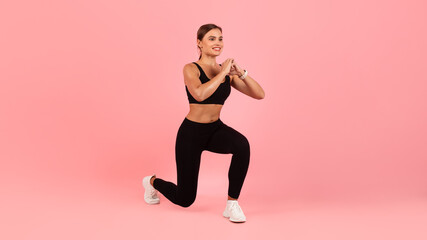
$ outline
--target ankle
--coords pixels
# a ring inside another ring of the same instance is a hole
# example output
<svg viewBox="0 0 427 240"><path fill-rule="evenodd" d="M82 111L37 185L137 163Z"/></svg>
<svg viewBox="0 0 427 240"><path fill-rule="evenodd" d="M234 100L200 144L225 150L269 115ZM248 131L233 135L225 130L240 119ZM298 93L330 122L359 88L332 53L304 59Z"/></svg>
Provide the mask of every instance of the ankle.
<svg viewBox="0 0 427 240"><path fill-rule="evenodd" d="M237 201L237 199L233 198L232 199L229 195L227 200L233 200Z"/></svg>
<svg viewBox="0 0 427 240"><path fill-rule="evenodd" d="M150 183L154 188L153 182L154 184L154 179L156 178L154 174L150 179Z"/></svg>

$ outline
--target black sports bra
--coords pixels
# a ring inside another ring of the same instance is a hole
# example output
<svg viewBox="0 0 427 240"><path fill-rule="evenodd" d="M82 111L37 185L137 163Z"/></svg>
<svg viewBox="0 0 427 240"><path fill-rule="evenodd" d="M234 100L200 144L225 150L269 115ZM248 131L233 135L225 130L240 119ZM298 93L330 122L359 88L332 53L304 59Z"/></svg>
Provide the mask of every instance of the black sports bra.
<svg viewBox="0 0 427 240"><path fill-rule="evenodd" d="M189 103L206 104L218 104L223 105L225 101L228 97L230 95L231 89L230 82L230 78L227 74L225 78L226 80L222 83L220 85L213 94L203 101L199 102L200 101L195 100L188 90L187 86L185 86L189 102ZM200 72L200 76L199 79L201 80L202 84L207 82L210 80L205 73L201 67L195 62L193 62L198 68Z"/></svg>

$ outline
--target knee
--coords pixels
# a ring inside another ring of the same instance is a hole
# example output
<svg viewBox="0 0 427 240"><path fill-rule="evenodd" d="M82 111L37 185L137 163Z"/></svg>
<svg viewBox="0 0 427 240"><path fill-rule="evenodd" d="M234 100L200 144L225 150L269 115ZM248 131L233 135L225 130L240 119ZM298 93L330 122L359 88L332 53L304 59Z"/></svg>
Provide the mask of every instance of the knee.
<svg viewBox="0 0 427 240"><path fill-rule="evenodd" d="M192 205L195 201L195 197L190 197L192 198L186 198L179 202L178 204L179 206L187 208L188 207Z"/></svg>
<svg viewBox="0 0 427 240"><path fill-rule="evenodd" d="M187 187L181 188L178 194L177 202L176 204L182 207L188 207L192 205L195 201L197 193L196 188L196 187L189 188L188 185Z"/></svg>
<svg viewBox="0 0 427 240"><path fill-rule="evenodd" d="M250 150L250 145L248 139L243 135L241 135L239 139L237 140L239 141L236 141L235 145L239 152L240 151L249 152Z"/></svg>

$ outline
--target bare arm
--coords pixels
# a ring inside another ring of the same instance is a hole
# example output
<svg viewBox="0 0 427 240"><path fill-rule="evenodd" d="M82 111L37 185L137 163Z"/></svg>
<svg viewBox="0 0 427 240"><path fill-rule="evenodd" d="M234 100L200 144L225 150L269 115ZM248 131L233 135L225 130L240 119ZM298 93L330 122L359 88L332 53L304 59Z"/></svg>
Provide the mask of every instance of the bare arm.
<svg viewBox="0 0 427 240"><path fill-rule="evenodd" d="M265 93L263 89L258 83L257 81L248 75L247 74L246 78L243 80L238 77L244 74L240 72L240 75L233 75L233 81L231 82L231 86L232 86L239 91L253 98L258 99L262 99L265 97Z"/></svg>
<svg viewBox="0 0 427 240"><path fill-rule="evenodd" d="M196 66L192 64L186 64L183 69L184 79L185 85L187 86L188 90L195 99L200 102L203 101L212 95L220 85L222 81L226 76L227 74L222 71L215 76L207 82L202 84L197 73Z"/></svg>

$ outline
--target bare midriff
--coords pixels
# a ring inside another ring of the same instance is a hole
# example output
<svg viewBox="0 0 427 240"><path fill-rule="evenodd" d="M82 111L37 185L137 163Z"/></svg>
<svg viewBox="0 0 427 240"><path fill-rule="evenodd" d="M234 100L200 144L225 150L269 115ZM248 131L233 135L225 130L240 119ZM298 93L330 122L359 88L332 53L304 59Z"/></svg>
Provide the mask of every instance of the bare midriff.
<svg viewBox="0 0 427 240"><path fill-rule="evenodd" d="M214 122L215 121L219 119L221 110L223 105L217 104L195 104L193 103L188 105L190 105L190 110L186 117L188 119L195 122L206 123Z"/></svg>

